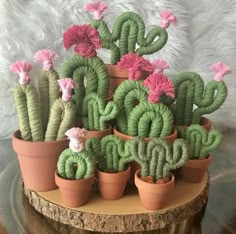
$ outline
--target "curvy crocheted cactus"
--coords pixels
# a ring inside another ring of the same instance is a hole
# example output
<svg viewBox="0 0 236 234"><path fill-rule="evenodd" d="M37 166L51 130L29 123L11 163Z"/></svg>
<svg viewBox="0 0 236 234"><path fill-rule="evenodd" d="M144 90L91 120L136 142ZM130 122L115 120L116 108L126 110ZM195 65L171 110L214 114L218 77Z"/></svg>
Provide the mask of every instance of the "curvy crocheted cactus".
<svg viewBox="0 0 236 234"><path fill-rule="evenodd" d="M114 101L110 101L106 104L105 105L105 100L100 97L95 93L90 93L84 98L82 108L82 119L83 127L89 130L104 130L108 127L107 123L111 120L115 119L117 115L119 110L117 105Z"/></svg>
<svg viewBox="0 0 236 234"><path fill-rule="evenodd" d="M108 135L101 139L100 143L99 145L99 140L95 138L91 138L86 141L86 149L87 149L91 152L95 152L96 150L95 156L97 160L99 163L99 169L103 170L124 171L126 167L129 162L133 161L133 157L131 155L130 150L130 146L131 140L124 142L117 136L113 135Z"/></svg>
<svg viewBox="0 0 236 234"><path fill-rule="evenodd" d="M156 182L159 179L169 178L171 170L178 169L184 165L188 157L188 147L186 141L182 139L178 139L174 141L173 145L163 139L159 138L154 138L148 143L141 137L136 137L131 144L131 153L135 161L137 161L141 166L141 177L152 176Z"/></svg>
<svg viewBox="0 0 236 234"><path fill-rule="evenodd" d="M192 124L187 128L185 138L189 145L190 150L189 155L190 159L194 159L203 158L207 157L209 153L219 147L219 146L222 141L222 136L221 132L217 129L213 128L209 131L208 131L203 127L200 125L196 124Z"/></svg>
<svg viewBox="0 0 236 234"><path fill-rule="evenodd" d="M78 152L80 153L74 152L69 148L67 149L66 149L61 153L58 161L57 166L58 175L63 178L68 179L77 180L87 178L93 175L94 173L94 161L92 157L88 152L84 151Z"/></svg>
<svg viewBox="0 0 236 234"><path fill-rule="evenodd" d="M150 32L145 36L145 26L144 22L141 17L137 14L133 12L125 12L118 17L113 24L111 33L106 23L101 19L94 20L90 23L93 27L98 29L102 43L102 47L111 50L111 64L117 64L117 63L123 55L127 54L132 52L141 55L153 54L153 53L158 51L163 48L167 41L168 35L166 29L158 26L152 28Z"/></svg>
<svg viewBox="0 0 236 234"><path fill-rule="evenodd" d="M204 88L204 82L201 77L197 73L191 72L185 72L176 76L173 80L175 87L175 93L176 101L174 111L174 117L176 125L182 125L199 124L202 115L211 113L220 108L220 107L224 102L226 98L227 94L227 88L225 83L223 80L219 81L213 80L207 83ZM194 107L197 106L197 108Z"/></svg>

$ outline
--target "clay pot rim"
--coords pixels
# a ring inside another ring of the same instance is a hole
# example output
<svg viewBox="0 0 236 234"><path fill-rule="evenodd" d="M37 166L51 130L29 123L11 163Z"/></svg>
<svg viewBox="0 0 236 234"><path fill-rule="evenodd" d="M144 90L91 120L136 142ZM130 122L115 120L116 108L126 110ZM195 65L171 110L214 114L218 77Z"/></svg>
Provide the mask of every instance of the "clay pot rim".
<svg viewBox="0 0 236 234"><path fill-rule="evenodd" d="M123 171L113 172L114 173L106 172L105 172L101 170L98 168L96 168L97 173L98 173L111 176L115 175L120 174L126 173L127 171L131 171L131 169L130 164L127 169Z"/></svg>
<svg viewBox="0 0 236 234"><path fill-rule="evenodd" d="M209 129L210 131L212 123L210 119L206 117L202 116L200 120L200 125L206 129ZM191 125L174 125L174 126L186 129L187 128Z"/></svg>
<svg viewBox="0 0 236 234"><path fill-rule="evenodd" d="M188 159L185 165L184 166L195 168L202 168L206 167L205 168L209 167L209 166L211 162L212 158L210 154L207 154L209 155L205 158L195 159Z"/></svg>
<svg viewBox="0 0 236 234"><path fill-rule="evenodd" d="M53 141L37 141L39 142L26 141L20 138L19 139L21 132L20 134L20 130L19 129L15 131L12 135L12 139L16 141L17 141L22 144L23 142L29 144L33 145L38 144L36 145L42 144L43 146L47 145L58 144L60 142L68 141L68 140L65 136L65 138Z"/></svg>
<svg viewBox="0 0 236 234"><path fill-rule="evenodd" d="M123 78L127 78L128 76L128 69L120 69L117 65L109 64L105 64L106 67L110 76L111 76L115 75L112 73L118 73L120 78L123 77Z"/></svg>
<svg viewBox="0 0 236 234"><path fill-rule="evenodd" d="M108 128L104 130L88 130L88 133L98 132L102 132L102 133L106 132L110 132L110 130L112 135L112 131L113 129L110 125L109 128Z"/></svg>

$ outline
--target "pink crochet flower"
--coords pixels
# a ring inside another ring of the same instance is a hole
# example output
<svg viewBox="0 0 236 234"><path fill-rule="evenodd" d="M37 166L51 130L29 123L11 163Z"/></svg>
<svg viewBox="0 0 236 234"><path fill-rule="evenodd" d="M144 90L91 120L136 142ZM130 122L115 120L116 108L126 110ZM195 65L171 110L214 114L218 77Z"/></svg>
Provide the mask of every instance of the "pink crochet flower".
<svg viewBox="0 0 236 234"><path fill-rule="evenodd" d="M163 73L164 70L168 68L169 68L169 66L167 62L163 60L159 59L158 59L154 61L153 60L152 64L154 68L154 73Z"/></svg>
<svg viewBox="0 0 236 234"><path fill-rule="evenodd" d="M71 90L75 88L76 87L76 83L70 78L63 78L65 79L60 79L59 78L58 83L62 92L62 99L65 101L70 101L71 99Z"/></svg>
<svg viewBox="0 0 236 234"><path fill-rule="evenodd" d="M13 72L18 74L20 78L19 79L19 83L25 85L23 84L28 84L30 82L30 78L28 74L28 72L32 69L32 65L29 63L25 61L19 61L15 63L10 66L10 70Z"/></svg>
<svg viewBox="0 0 236 234"><path fill-rule="evenodd" d="M211 71L212 70L216 73L214 79L214 80L219 81L223 80L224 76L225 75L231 73L231 68L227 65L221 62L217 62L219 63L216 63L210 66Z"/></svg>
<svg viewBox="0 0 236 234"><path fill-rule="evenodd" d="M161 12L160 15L162 19L162 23L161 21L160 26L162 28L168 28L171 22L173 22L176 26L177 22L177 21L176 17L169 11L165 10Z"/></svg>
<svg viewBox="0 0 236 234"><path fill-rule="evenodd" d="M79 55L84 56L89 58L90 57L96 56L97 52L96 53L96 49L101 48L101 42L99 38L99 35L98 30L92 27L88 24L85 24L80 26L78 25L74 25L67 30L63 35L63 43L66 50L68 50L72 45L76 45L74 51L79 54Z"/></svg>
<svg viewBox="0 0 236 234"><path fill-rule="evenodd" d="M129 73L129 79L137 81L138 80L142 79L145 72L150 73L154 72L153 71L153 67L151 63L147 60L140 56L134 53L130 53L125 55L124 55L118 63L119 64L117 64L120 69L128 69Z"/></svg>
<svg viewBox="0 0 236 234"><path fill-rule="evenodd" d="M69 146L73 152L81 152L83 149L84 151L85 139L86 141L85 136L87 135L88 131L86 129L82 128L75 128L75 127L66 131L65 135L69 137L68 138L70 141Z"/></svg>
<svg viewBox="0 0 236 234"><path fill-rule="evenodd" d="M55 56L57 56L57 55L54 51L50 50L42 49L44 50L41 50L37 51L34 55L34 62L43 62L43 70L48 71L52 69L53 69L53 65L52 61Z"/></svg>
<svg viewBox="0 0 236 234"><path fill-rule="evenodd" d="M99 20L103 18L102 12L103 13L106 9L107 11L108 7L106 3L105 2L97 1L93 2L95 3L89 3L85 5L84 9L87 11L93 12L94 14L94 19L95 19Z"/></svg>
<svg viewBox="0 0 236 234"><path fill-rule="evenodd" d="M158 73L160 74L154 74L150 75L146 80L145 78L144 83L143 81L144 86L148 87L150 91L149 93L148 100L149 102L154 103L159 102L160 100L161 95L165 93L167 95L173 98L174 98L174 92L175 94L174 86L173 82L166 77L163 73Z"/></svg>

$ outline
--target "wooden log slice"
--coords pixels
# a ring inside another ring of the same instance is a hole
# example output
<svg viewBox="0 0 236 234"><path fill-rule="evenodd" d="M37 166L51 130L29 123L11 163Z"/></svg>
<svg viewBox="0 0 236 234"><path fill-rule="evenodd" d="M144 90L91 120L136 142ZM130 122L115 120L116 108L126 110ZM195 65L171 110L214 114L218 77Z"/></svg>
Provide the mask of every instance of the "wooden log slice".
<svg viewBox="0 0 236 234"><path fill-rule="evenodd" d="M50 218L61 223L68 224L79 229L101 232L132 232L158 230L164 228L171 229L171 226L176 225L187 220L191 220L197 214L201 211L206 203L208 195L209 177L207 173L206 173L202 182L197 184L192 184L177 178L173 193L170 195L167 207L159 211L150 211L142 207L139 198L138 193L136 188L126 190L124 197L115 201L106 201L101 198L96 188L91 193L88 203L82 207L76 208L70 208L63 205L58 189L46 192L34 192L25 187L24 188L24 192L30 203L37 211Z"/></svg>

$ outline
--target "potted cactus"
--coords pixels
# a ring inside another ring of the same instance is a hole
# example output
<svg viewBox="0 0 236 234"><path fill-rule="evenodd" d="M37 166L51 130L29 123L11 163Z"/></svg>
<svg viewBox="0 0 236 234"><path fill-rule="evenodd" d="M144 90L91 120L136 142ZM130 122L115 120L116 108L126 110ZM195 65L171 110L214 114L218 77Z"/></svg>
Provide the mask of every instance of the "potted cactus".
<svg viewBox="0 0 236 234"><path fill-rule="evenodd" d="M13 148L17 154L24 183L30 189L38 191L46 191L54 189L57 187L54 180L54 173L59 155L64 149L68 147L68 141L65 137L65 132L74 124L75 118L75 107L71 100L70 95L71 91L74 85L73 81L69 78L60 80L59 85L57 84L55 76L53 78L55 82L45 82L45 90L43 90L43 86L40 87L41 92L41 98L39 98L38 92L35 87L31 84L28 72L32 69L32 65L24 61L20 61L11 66L11 70L20 75L19 84L14 88L13 95L19 122L19 130L14 133L12 137ZM60 84L63 94L61 99L58 95L57 100L54 96L53 89L59 95L59 86ZM46 112L50 111L49 117L46 117L42 112L44 104ZM39 79L46 79L45 76L40 76ZM50 101L41 102L41 100L51 100ZM48 97L42 97L44 95Z"/></svg>
<svg viewBox="0 0 236 234"><path fill-rule="evenodd" d="M98 163L97 166L97 176L100 193L103 198L107 200L114 200L118 199L122 197L128 180L130 176L131 168L130 170L129 164L133 159L130 153L130 141L123 142L120 138L114 135L108 135L101 139L100 141L96 138L91 138L86 141L86 149L91 152L94 152L94 156L95 156Z"/></svg>
<svg viewBox="0 0 236 234"><path fill-rule="evenodd" d="M137 54L141 56L155 53L164 47L167 41L168 37L166 29L169 26L170 22L177 23L175 16L169 11L163 11L161 14L162 21L160 26L156 26L149 32L145 36L145 25L143 20L137 13L133 12L126 12L117 17L114 22L111 31L108 27L106 23L103 19L103 12L108 9L107 3L102 2L98 1L93 3L89 3L85 5L85 10L93 13L94 18L91 22L91 24L94 28L98 29L100 38L102 43L102 47L107 49L111 51L111 56L110 60L111 64L107 65L108 70L111 77L111 88L114 92L121 82L128 78L127 66L126 70L122 70L118 67L116 65L121 59L124 55L131 53ZM143 78L145 78L148 74L143 73Z"/></svg>
<svg viewBox="0 0 236 234"><path fill-rule="evenodd" d="M185 138L189 145L189 158L184 166L179 170L182 176L186 181L194 183L200 183L204 177L205 173L211 162L211 157L210 152L218 148L222 140L222 136L221 132L217 129L213 128L208 131L202 126L198 124L191 124L187 129L185 134Z"/></svg>
<svg viewBox="0 0 236 234"><path fill-rule="evenodd" d="M181 126L185 129L192 124L200 124L204 126L209 131L211 127L211 121L203 116L205 114L209 114L220 108L224 102L227 96L227 87L223 79L224 75L229 73L231 71L229 67L221 62L211 65L211 69L216 72L214 80L208 82L204 88L204 82L200 75L196 73L192 72L184 72L176 76L173 80L175 88L175 101L173 110L174 116L174 123L180 130L181 135Z"/></svg>
<svg viewBox="0 0 236 234"><path fill-rule="evenodd" d="M69 147L62 152L58 160L57 166L57 170L55 173L55 181L59 188L62 199L64 205L71 207L79 207L84 205L88 200L89 194L93 183L95 178L94 173L94 161L92 156L89 152L85 150L85 137L87 133L86 129L75 128L67 130L66 134L70 140Z"/></svg>
<svg viewBox="0 0 236 234"><path fill-rule="evenodd" d="M173 174L171 174L171 170L176 169L182 167L185 163L188 157L188 147L186 141L182 139L178 139L174 141L173 145L167 141L163 139L159 138L153 138L151 141L147 142L141 137L136 137L131 144L131 153L133 157L141 166L141 170L139 169L135 174L135 184L138 188L140 199L142 204L146 209L153 210L158 210L164 208L168 201L168 194L172 191L174 187L174 183L175 179Z"/></svg>

